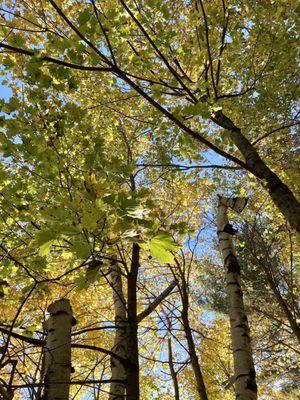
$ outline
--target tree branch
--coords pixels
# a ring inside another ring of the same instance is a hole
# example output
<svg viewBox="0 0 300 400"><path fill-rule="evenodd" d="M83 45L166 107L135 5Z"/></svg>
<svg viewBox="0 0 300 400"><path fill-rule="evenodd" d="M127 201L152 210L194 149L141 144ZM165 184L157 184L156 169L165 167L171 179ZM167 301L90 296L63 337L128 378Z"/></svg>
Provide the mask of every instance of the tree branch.
<svg viewBox="0 0 300 400"><path fill-rule="evenodd" d="M73 385L82 385L97 384L101 383L104 384L113 382L117 382L124 383L124 380L123 380L102 379L98 380L76 380L68 382L68 384ZM27 383L29 384L12 385L12 388L15 389L29 388L38 387L42 387L46 384L44 383ZM65 382L55 382L55 384L65 384Z"/></svg>
<svg viewBox="0 0 300 400"><path fill-rule="evenodd" d="M144 164L140 163L142 164L136 164L137 167L150 167L157 168L161 167L166 168L177 168L181 170L198 169L219 169L234 170L238 170L242 168L238 167L223 165L217 165L211 164L213 165L193 165L187 166L180 164Z"/></svg>
<svg viewBox="0 0 300 400"><path fill-rule="evenodd" d="M103 62L112 67L112 64L108 58L104 56L100 50L90 41L82 34L70 20L58 6L55 2L54 0L49 0L50 3L54 8L60 16L68 25L78 36L82 40L99 55Z"/></svg>
<svg viewBox="0 0 300 400"><path fill-rule="evenodd" d="M253 142L252 143L253 146L270 135L278 131L295 126L299 125L300 123L300 121L296 121L286 125L281 126L270 131L260 137Z"/></svg>
<svg viewBox="0 0 300 400"><path fill-rule="evenodd" d="M70 345L73 348L78 348L97 351L105 354L111 356L111 357L116 359L122 363L122 364L126 365L128 364L128 360L124 359L124 358L117 355L113 352L109 350L96 346L86 344L74 343ZM2 327L0 327L0 332L1 332L11 337L21 340L26 343L31 344L37 347L42 347L47 343L45 342L47 341L34 338L31 338L6 329Z"/></svg>
<svg viewBox="0 0 300 400"><path fill-rule="evenodd" d="M70 63L66 61L53 58L54 57L47 56L43 56L39 58L39 61L46 61L51 62L55 64L66 66L66 67L79 70L104 72L104 71L108 72L112 71L112 67L99 67L87 66ZM33 57L38 55L34 51L15 47L4 43L0 43L0 48L5 48L3 49L9 50L15 53L27 55Z"/></svg>
<svg viewBox="0 0 300 400"><path fill-rule="evenodd" d="M104 71L108 72L112 71L112 68L108 67L94 67L88 66L69 63L69 62L55 58L47 56L43 56L38 60L41 61L48 61L53 63L54 64L62 65L66 67L74 69L78 69L82 71L97 71L104 72ZM22 54L33 57L38 55L32 50L22 49L18 47L11 46L8 44L4 43L0 43L0 48L6 49L11 51L15 53Z"/></svg>
<svg viewBox="0 0 300 400"><path fill-rule="evenodd" d="M198 102L197 98L194 95L184 83L180 77L177 72L170 64L167 59L154 42L149 35L146 30L126 4L124 0L120 0L121 3L127 12L144 35L152 47L161 59L165 65L182 87L188 94L191 98L194 103Z"/></svg>
<svg viewBox="0 0 300 400"><path fill-rule="evenodd" d="M181 129L199 142L205 145L212 150L223 157L239 165L246 170L253 172L249 168L246 163L234 156L219 148L197 132L193 130L188 126L183 123L183 122L155 100L140 86L129 77L127 73L116 67L106 57L87 39L79 31L56 4L53 0L49 0L58 13L76 34L96 52L104 62L111 67L89 67L79 66L62 61L47 56L43 57L44 61L56 62L63 65L80 69L96 71L106 71L115 73L120 78L126 82L130 86L150 104ZM32 51L14 48L11 49L20 50L21 53L31 56L35 55ZM7 45L2 45L2 47L8 48ZM125 6L123 1L122 3L126 9L126 5Z"/></svg>
<svg viewBox="0 0 300 400"><path fill-rule="evenodd" d="M199 0L199 1L203 16L205 25L205 33L207 49L210 67L210 72L215 98L216 100L218 97L217 90L214 77L213 64L212 56L210 47L209 38L209 31L207 19L205 11L202 0Z"/></svg>
<svg viewBox="0 0 300 400"><path fill-rule="evenodd" d="M138 313L137 319L138 323L140 322L155 310L158 305L169 295L176 286L177 285L177 281L174 280L160 295L156 297L154 301L143 311L139 314Z"/></svg>
<svg viewBox="0 0 300 400"><path fill-rule="evenodd" d="M21 340L26 343L31 344L38 347L42 347L46 342L43 340L38 339L25 336L9 330L2 327L0 327L0 332L5 333L3 334L9 335L14 338Z"/></svg>

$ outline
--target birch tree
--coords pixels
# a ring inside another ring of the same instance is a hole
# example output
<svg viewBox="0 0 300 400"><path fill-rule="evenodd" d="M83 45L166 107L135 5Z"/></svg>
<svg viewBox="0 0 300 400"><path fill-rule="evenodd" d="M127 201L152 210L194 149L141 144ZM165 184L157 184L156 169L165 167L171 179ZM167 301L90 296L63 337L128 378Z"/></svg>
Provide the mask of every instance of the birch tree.
<svg viewBox="0 0 300 400"><path fill-rule="evenodd" d="M6 90L0 103L0 296L3 303L0 322L1 391L15 394L16 399L38 398L44 387L40 351L45 344L41 329L47 306L58 298L69 298L78 320L77 330L72 333L72 355L76 374L71 376L70 397L105 399L116 392L124 393L124 370L126 396L132 399L144 398L173 400L175 396L232 400L232 370L223 305L225 296L220 263L214 248L211 217L217 191L223 191L228 196L245 196L249 191L261 206L259 213L266 221L272 214L272 223L268 228L276 238L282 226L292 232L299 229L298 179L299 141L296 131L299 121L297 106L297 38L294 2L281 0L270 2L154 0L137 1L5 0L0 8L0 37L1 83ZM245 277L245 307L250 314L254 340L253 349L261 397L293 400L299 396L297 386L299 353L294 337L298 336L296 270L299 255L294 238L291 244L284 244L284 255L272 260L271 274L267 275L270 289L257 290L257 276L248 269L264 271L265 264L245 264L247 258L239 258ZM179 251L193 261L193 274L181 276L173 261ZM240 286L239 269L233 252L225 263L236 269L226 276ZM253 366L248 359L248 384L255 394ZM119 317L120 313L127 318L126 345ZM104 259L105 269L90 268L92 260ZM108 271L114 253L121 271ZM230 293L242 309L241 292L231 289ZM114 285L125 298L126 310L115 296ZM248 327L243 320L244 345L250 355L247 339ZM235 231L228 225L229 232L219 233L231 245L229 234ZM258 213L251 210L246 217L250 224ZM235 375L239 383L246 385L246 377ZM172 321L172 327L166 326L166 314Z"/></svg>
<svg viewBox="0 0 300 400"><path fill-rule="evenodd" d="M70 383L71 377L71 333L72 325L74 325L74 318L72 314L72 309L68 299L60 299L50 305L48 309L50 316L45 325L45 329L47 333L47 340L44 349L44 381L45 385L44 398L47 400L68 400L69 398Z"/></svg>
<svg viewBox="0 0 300 400"><path fill-rule="evenodd" d="M226 288L229 306L229 313L231 328L231 337L234 361L235 379L235 391L237 399L250 400L257 400L257 389L252 351L250 341L250 333L247 316L245 310L243 299L243 292L241 287L240 270L240 266L235 253L233 245L232 236L235 231L228 219L227 210L230 206L235 212L241 212L247 203L247 199L243 198L227 198L220 196L218 205L217 222L218 237L226 274Z"/></svg>
<svg viewBox="0 0 300 400"><path fill-rule="evenodd" d="M127 339L127 319L126 302L123 291L121 268L115 260L111 264L110 280L113 296L115 319L115 332L114 345L111 350L116 354L125 359L128 358ZM124 365L116 359L112 357L111 360L111 376L113 380L126 380L126 371ZM125 384L115 382L111 384L109 400L125 400Z"/></svg>

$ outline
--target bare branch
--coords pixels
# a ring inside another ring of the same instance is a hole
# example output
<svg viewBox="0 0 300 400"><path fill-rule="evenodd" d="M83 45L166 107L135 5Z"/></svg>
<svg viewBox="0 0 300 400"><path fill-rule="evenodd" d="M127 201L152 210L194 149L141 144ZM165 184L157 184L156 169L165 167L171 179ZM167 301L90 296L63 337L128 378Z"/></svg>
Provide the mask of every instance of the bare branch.
<svg viewBox="0 0 300 400"><path fill-rule="evenodd" d="M254 141L252 144L253 145L257 144L260 141L264 139L274 133L284 129L299 125L300 123L300 121L295 121L297 122L292 122L288 124L284 125L283 125L272 130L263 135Z"/></svg>
<svg viewBox="0 0 300 400"><path fill-rule="evenodd" d="M156 297L154 301L143 311L139 314L138 313L137 319L138 323L140 322L155 310L158 305L169 295L176 286L177 285L177 281L174 280L160 295Z"/></svg>
<svg viewBox="0 0 300 400"><path fill-rule="evenodd" d="M187 165L187 166L180 164L136 164L137 167L150 167L157 168L161 167L166 168L175 168L180 170L201 169L219 169L234 170L238 170L242 168L238 167L223 165L213 165L215 164L209 165Z"/></svg>

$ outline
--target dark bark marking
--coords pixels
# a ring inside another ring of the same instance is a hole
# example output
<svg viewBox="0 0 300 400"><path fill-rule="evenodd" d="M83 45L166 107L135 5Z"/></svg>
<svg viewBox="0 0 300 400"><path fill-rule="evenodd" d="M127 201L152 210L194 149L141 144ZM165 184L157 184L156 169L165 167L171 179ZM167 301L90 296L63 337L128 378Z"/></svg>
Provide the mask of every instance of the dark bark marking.
<svg viewBox="0 0 300 400"><path fill-rule="evenodd" d="M245 324L240 324L235 326L238 328L241 328L247 330L248 330L247 325Z"/></svg>
<svg viewBox="0 0 300 400"><path fill-rule="evenodd" d="M250 390L257 392L256 375L255 371L254 369L250 369L249 374L249 378L247 379L247 383L246 387Z"/></svg>
<svg viewBox="0 0 300 400"><path fill-rule="evenodd" d="M243 297L243 293L241 289L237 289L237 291L236 289L234 293L241 296L242 297Z"/></svg>
<svg viewBox="0 0 300 400"><path fill-rule="evenodd" d="M225 260L225 264L227 268L228 273L236 273L240 274L240 266L234 254L229 254Z"/></svg>
<svg viewBox="0 0 300 400"><path fill-rule="evenodd" d="M249 339L250 339L249 334L246 332L244 332L244 334L243 332L241 336L246 337Z"/></svg>
<svg viewBox="0 0 300 400"><path fill-rule="evenodd" d="M238 230L234 228L233 227L230 223L228 223L224 226L223 231L223 232L227 233L231 235L236 235L234 234L238 233Z"/></svg>

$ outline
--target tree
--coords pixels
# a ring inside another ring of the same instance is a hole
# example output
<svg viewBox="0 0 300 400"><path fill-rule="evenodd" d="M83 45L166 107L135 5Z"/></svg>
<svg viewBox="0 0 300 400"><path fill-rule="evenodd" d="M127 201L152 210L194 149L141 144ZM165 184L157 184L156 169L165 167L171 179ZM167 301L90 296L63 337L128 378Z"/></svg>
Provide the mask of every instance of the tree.
<svg viewBox="0 0 300 400"><path fill-rule="evenodd" d="M277 232L276 238L273 236L275 232L270 234L258 219L253 226L246 225L243 227L242 238L244 245L242 243L239 251L243 260L242 262L249 262L251 265L251 269L245 269L245 273L255 273L260 275L260 289L257 287L258 290L266 290L268 288L271 293L262 296L272 296L280 308L281 313L288 322L296 340L300 343L300 328L297 322L299 315L297 293L294 291L297 284L297 277L294 273L293 259L294 257L294 249L293 245L294 239L290 231L286 231L284 227L280 227ZM289 249L287 248L286 237L288 237ZM283 254L288 251L290 254Z"/></svg>
<svg viewBox="0 0 300 400"><path fill-rule="evenodd" d="M226 290L228 294L229 311L231 330L231 335L234 359L235 379L235 386L236 398L253 399L257 399L257 393L256 376L250 340L250 331L243 301L243 293L240 280L240 264L235 254L232 238L232 235L236 232L228 221L227 211L229 207L238 212L242 211L247 203L248 199L242 198L227 198L219 196L219 201L217 218L218 238L226 272Z"/></svg>
<svg viewBox="0 0 300 400"><path fill-rule="evenodd" d="M74 321L72 314L72 310L67 299L61 299L50 305L48 309L50 317L45 324L45 329L47 332L47 341L44 347L44 376L45 390L44 397L46 400L65 399L69 399L69 384L71 372L71 329Z"/></svg>
<svg viewBox="0 0 300 400"><path fill-rule="evenodd" d="M181 3L158 2L142 5L124 2L106 4L102 8L94 1L78 10L73 4L66 13L62 5L52 0L43 4L33 2L35 11L16 0L4 13L3 22L7 27L8 42L0 46L10 54L6 62L14 71L15 58L24 55L27 61L33 58L38 64L29 67L34 79L42 79L44 85L51 85L53 72L58 86L61 79L73 88L72 78L76 71L88 71L92 74L106 72L117 89L130 91L130 88L155 109L152 118L159 115L172 124L176 134L180 129L195 140L255 176L260 181L265 182L271 198L290 224L299 232L298 215L300 211L300 205L292 192L262 158L253 144L260 142L275 132L292 128L298 123L294 100L290 94L295 88L295 72L297 67L293 55L296 51L292 3L271 5L274 12L262 12L261 4L246 5L214 2L205 6L202 1L192 2L186 7L181 7ZM219 143L210 135L200 133L204 119L214 124L211 129L220 136ZM232 145L235 145L245 160L240 160L233 152ZM270 130L269 123L261 122L268 119L275 120L275 127ZM45 10L53 17L55 25L46 17ZM12 28L19 32L13 35L9 33ZM254 109L259 118L252 119ZM260 68L254 68L253 57ZM269 44L271 51L266 53L265 49ZM233 52L240 56L232 60ZM230 139L229 148L226 144L226 138ZM262 23L265 31L261 35ZM251 111L246 112L248 104ZM285 23L281 23L283 14ZM233 78L226 81L228 75ZM224 128L223 134L218 128ZM163 28L167 22L168 29Z"/></svg>
<svg viewBox="0 0 300 400"><path fill-rule="evenodd" d="M235 215L231 233L239 225L236 252L241 269L230 276L245 294L228 292L249 319L259 395L269 400L298 397L297 366L298 301L295 269L299 256L296 233L299 229L297 193L298 154L296 87L296 38L292 2L204 2L157 1L130 2L6 0L1 6L0 21L4 34L0 42L3 82L11 91L9 98L1 101L0 178L0 299L3 306L1 314L0 392L2 397L39 400L45 391L43 356L47 333L43 328L45 320L49 319L48 307L58 299L69 299L77 324L71 334L72 374L63 381L72 398L118 399L234 399L233 382L241 378L233 374L233 359L239 361L229 339L228 309L226 303L226 278L217 245L215 212L219 194L224 198L250 197L248 208L239 216ZM247 338L246 350L251 372L253 367Z"/></svg>
<svg viewBox="0 0 300 400"><path fill-rule="evenodd" d="M177 259L176 262L177 268L180 281L179 288L181 299L182 305L181 316L181 320L187 343L188 352L191 362L196 382L198 395L201 400L208 400L207 392L197 353L192 331L190 324L189 317L189 296L189 286L186 279L189 279L189 275L191 267L191 262L187 266L184 257L182 267Z"/></svg>

